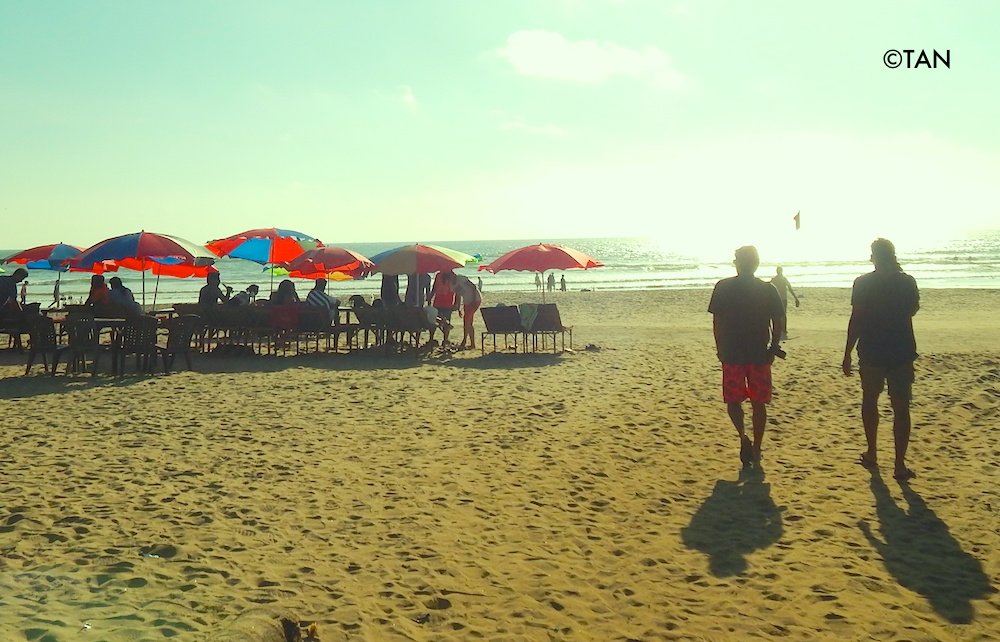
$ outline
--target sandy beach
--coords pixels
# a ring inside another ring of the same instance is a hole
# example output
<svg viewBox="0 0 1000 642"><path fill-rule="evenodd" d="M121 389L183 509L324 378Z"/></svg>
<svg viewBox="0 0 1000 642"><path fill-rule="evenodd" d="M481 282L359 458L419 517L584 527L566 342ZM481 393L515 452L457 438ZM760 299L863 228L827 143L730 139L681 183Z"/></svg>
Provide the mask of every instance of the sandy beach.
<svg viewBox="0 0 1000 642"><path fill-rule="evenodd" d="M0 640L84 641L206 640L247 609L275 605L316 626L318 640L963 640L1000 640L1000 347L997 342L1000 290L925 290L915 324L918 348L910 464L919 477L903 486L891 477L891 428L883 422L880 477L855 463L863 447L858 379L844 377L839 367L850 306L848 289L801 289L802 307L789 311L788 359L774 366L775 395L760 470L741 471L737 439L721 401L706 290L555 293L565 323L574 325L574 353L525 355L465 353L442 359L315 354L296 357L196 358L194 372L122 377L24 375L25 356L6 349L0 355L5 420L0 435ZM484 305L539 300L537 295L486 292Z"/></svg>

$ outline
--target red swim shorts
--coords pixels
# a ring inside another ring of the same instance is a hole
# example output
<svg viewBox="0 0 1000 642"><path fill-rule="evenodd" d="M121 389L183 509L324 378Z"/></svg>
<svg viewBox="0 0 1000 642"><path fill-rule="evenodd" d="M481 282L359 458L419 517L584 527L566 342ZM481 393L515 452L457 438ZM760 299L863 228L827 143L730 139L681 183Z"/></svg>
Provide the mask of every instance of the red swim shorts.
<svg viewBox="0 0 1000 642"><path fill-rule="evenodd" d="M767 403L771 402L772 394L771 366L767 364L740 364L736 365L723 363L723 402L728 403L738 403L747 399Z"/></svg>

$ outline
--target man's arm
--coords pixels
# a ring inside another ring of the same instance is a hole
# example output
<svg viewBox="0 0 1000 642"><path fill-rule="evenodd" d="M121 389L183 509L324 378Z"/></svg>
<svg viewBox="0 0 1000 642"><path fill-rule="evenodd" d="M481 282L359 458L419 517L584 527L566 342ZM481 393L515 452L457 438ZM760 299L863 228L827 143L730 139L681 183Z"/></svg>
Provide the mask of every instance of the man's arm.
<svg viewBox="0 0 1000 642"><path fill-rule="evenodd" d="M713 314L713 334L715 342L716 348L717 358L721 361L721 355L720 348L721 336L722 332L719 321L717 315Z"/></svg>
<svg viewBox="0 0 1000 642"><path fill-rule="evenodd" d="M853 373L852 366L852 354L859 338L860 310L855 306L852 311L848 326L847 337L844 356L842 364L842 369L845 376L849 376Z"/></svg>

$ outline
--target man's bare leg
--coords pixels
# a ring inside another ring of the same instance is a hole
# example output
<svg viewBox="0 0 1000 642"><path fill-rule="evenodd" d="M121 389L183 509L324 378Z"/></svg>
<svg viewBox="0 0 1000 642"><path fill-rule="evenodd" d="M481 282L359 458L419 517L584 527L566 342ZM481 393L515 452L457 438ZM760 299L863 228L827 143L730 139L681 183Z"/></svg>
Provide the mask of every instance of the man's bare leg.
<svg viewBox="0 0 1000 642"><path fill-rule="evenodd" d="M867 450L862 456L862 463L877 464L877 436L880 417L878 408L879 394L873 394L863 393L862 404L862 418L867 446Z"/></svg>
<svg viewBox="0 0 1000 642"><path fill-rule="evenodd" d="M890 398L893 411L893 430L895 450L894 476L898 479L909 479L916 475L906 467L905 461L911 430L911 421L909 403L909 399L900 399Z"/></svg>
<svg viewBox="0 0 1000 642"><path fill-rule="evenodd" d="M765 402L751 400L752 414L753 440L753 457L754 461L760 461L762 442L766 426L767 416L767 406Z"/></svg>
<svg viewBox="0 0 1000 642"><path fill-rule="evenodd" d="M752 445L745 432L744 410L741 402L727 403L727 408L730 418L740 437L741 443L741 449L740 453L741 461L745 464L751 462L753 456Z"/></svg>

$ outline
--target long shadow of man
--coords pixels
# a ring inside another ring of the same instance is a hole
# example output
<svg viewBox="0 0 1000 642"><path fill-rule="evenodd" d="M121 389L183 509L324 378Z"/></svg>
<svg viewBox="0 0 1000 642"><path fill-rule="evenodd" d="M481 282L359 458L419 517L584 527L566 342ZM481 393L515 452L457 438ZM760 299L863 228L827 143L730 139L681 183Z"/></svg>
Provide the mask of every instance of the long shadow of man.
<svg viewBox="0 0 1000 642"><path fill-rule="evenodd" d="M886 568L902 586L918 593L926 598L935 612L952 623L969 624L975 616L972 600L981 599L996 591L983 569L980 561L965 551L950 533L948 527L927 505L923 498L905 482L899 483L909 510L904 510L897 505L877 470L872 470L871 488L876 501L876 509L882 541L874 535L868 523L863 520L858 523L864 535L881 556Z"/></svg>
<svg viewBox="0 0 1000 642"><path fill-rule="evenodd" d="M770 485L764 482L764 472L758 467L742 469L738 481L718 480L712 493L693 516L689 525L681 530L682 542L686 547L706 553L709 557L709 570L715 577L727 577L741 574L747 570L748 566L745 556L754 551L766 548L779 541L784 531L780 514L783 509L776 506L770 495Z"/></svg>

